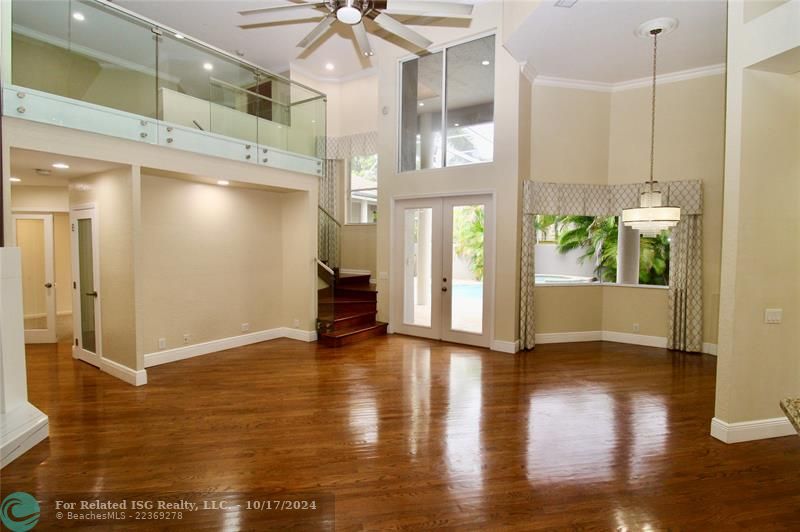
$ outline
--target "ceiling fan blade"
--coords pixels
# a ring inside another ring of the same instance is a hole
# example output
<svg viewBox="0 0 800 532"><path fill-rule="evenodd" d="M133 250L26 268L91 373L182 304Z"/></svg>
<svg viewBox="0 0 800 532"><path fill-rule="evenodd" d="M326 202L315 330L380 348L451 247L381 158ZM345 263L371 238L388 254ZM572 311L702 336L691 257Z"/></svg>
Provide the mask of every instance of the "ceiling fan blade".
<svg viewBox="0 0 800 532"><path fill-rule="evenodd" d="M411 29L385 13L380 13L373 19L375 23L385 30L396 35L417 46L422 49L427 49L433 42L415 31Z"/></svg>
<svg viewBox="0 0 800 532"><path fill-rule="evenodd" d="M353 31L357 42L360 49L364 56L373 56L374 54L373 50L370 44L367 32L363 22L359 22L358 24L352 26Z"/></svg>
<svg viewBox="0 0 800 532"><path fill-rule="evenodd" d="M388 0L386 8L384 12L390 15L406 15L451 18L471 18L474 6L470 4L451 2L442 2L411 0Z"/></svg>
<svg viewBox="0 0 800 532"><path fill-rule="evenodd" d="M299 47L306 48L317 40L326 32L336 19L335 13L332 13L323 20L305 37L296 45Z"/></svg>
<svg viewBox="0 0 800 532"><path fill-rule="evenodd" d="M301 8L311 8L325 5L325 2L316 2L312 3L276 4L254 9L239 11L238 14L245 16L256 15L281 10Z"/></svg>

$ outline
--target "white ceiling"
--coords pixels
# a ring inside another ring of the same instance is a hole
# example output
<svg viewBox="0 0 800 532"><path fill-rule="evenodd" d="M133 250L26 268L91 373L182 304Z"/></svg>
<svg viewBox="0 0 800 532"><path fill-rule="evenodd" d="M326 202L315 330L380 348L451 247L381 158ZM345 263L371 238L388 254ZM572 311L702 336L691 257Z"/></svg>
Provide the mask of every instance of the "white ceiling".
<svg viewBox="0 0 800 532"><path fill-rule="evenodd" d="M323 37L306 51L295 46L323 17L323 13L312 8L275 12L246 17L239 15L239 11L267 6L280 0L185 0L181 1L147 0L116 0L115 4L126 8L230 52L241 51L246 59L274 72L283 73L288 72L290 63L298 66L305 72L322 79L344 79L357 76L377 66L378 59L390 53L393 57L401 50L413 51L413 47L390 43L373 32L386 35L369 20L367 23L375 56L366 59L359 53L350 28L336 22ZM424 19L417 17L401 19L420 34L427 35L425 24L449 27L464 27L465 22L460 20ZM243 30L239 25L275 22L275 24L255 29ZM328 62L336 68L332 71L325 68ZM467 3L478 3L477 1L455 0ZM294 19L287 23L278 22Z"/></svg>
<svg viewBox="0 0 800 532"><path fill-rule="evenodd" d="M635 0L623 1L580 0L571 8L556 7L554 2L546 2L534 11L531 17L512 35L507 44L516 58L526 58L540 76L607 83L617 83L647 77L652 71L652 41L635 36L634 32L642 22L659 17L672 17L679 20L679 28L659 39L658 73L664 74L724 63L726 50L726 4L724 0L681 0L677 1Z"/></svg>
<svg viewBox="0 0 800 532"><path fill-rule="evenodd" d="M12 149L10 158L11 176L22 180L14 185L39 186L67 186L69 179L106 171L121 167L119 164L104 161L94 160L23 149ZM70 169L56 169L51 166L55 163L64 163L69 165ZM36 169L42 169L51 171L49 176L42 176L36 173Z"/></svg>

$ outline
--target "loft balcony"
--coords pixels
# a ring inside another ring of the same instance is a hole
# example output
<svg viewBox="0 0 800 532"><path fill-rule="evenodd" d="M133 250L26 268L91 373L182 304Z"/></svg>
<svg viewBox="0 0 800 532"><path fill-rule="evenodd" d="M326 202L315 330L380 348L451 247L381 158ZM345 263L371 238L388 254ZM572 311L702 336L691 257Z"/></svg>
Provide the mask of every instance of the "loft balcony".
<svg viewBox="0 0 800 532"><path fill-rule="evenodd" d="M326 95L104 0L2 1L3 63L3 115L13 117L281 169L316 175L324 173Z"/></svg>

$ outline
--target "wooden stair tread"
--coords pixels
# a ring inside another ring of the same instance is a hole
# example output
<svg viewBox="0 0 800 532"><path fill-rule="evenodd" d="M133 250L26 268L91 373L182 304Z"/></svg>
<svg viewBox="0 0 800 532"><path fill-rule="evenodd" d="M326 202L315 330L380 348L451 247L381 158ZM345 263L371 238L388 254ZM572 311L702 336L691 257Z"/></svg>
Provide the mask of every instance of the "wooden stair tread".
<svg viewBox="0 0 800 532"><path fill-rule="evenodd" d="M319 319L326 322L337 322L344 321L356 318L369 316L373 316L377 314L377 310L372 311L354 311L344 312L340 314L320 316Z"/></svg>
<svg viewBox="0 0 800 532"><path fill-rule="evenodd" d="M351 336L368 331L373 331L379 329L386 328L388 324L376 321L374 324L356 326L328 332L322 332L321 336L335 339L339 339L344 337Z"/></svg>
<svg viewBox="0 0 800 532"><path fill-rule="evenodd" d="M347 299L340 296L334 298L326 297L318 300L318 304L340 304L363 303L377 303L373 300L357 299Z"/></svg>

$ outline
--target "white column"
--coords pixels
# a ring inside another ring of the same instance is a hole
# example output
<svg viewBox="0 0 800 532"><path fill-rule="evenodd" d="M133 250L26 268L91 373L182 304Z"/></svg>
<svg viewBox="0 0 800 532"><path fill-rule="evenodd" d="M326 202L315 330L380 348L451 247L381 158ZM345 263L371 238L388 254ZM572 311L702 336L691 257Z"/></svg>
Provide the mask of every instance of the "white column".
<svg viewBox="0 0 800 532"><path fill-rule="evenodd" d="M616 282L619 284L638 284L639 276L639 231L628 227L620 222L618 229L618 254L617 275Z"/></svg>
<svg viewBox="0 0 800 532"><path fill-rule="evenodd" d="M0 467L5 466L48 436L48 417L28 402L24 337L20 248L2 247L0 251L0 445Z"/></svg>

